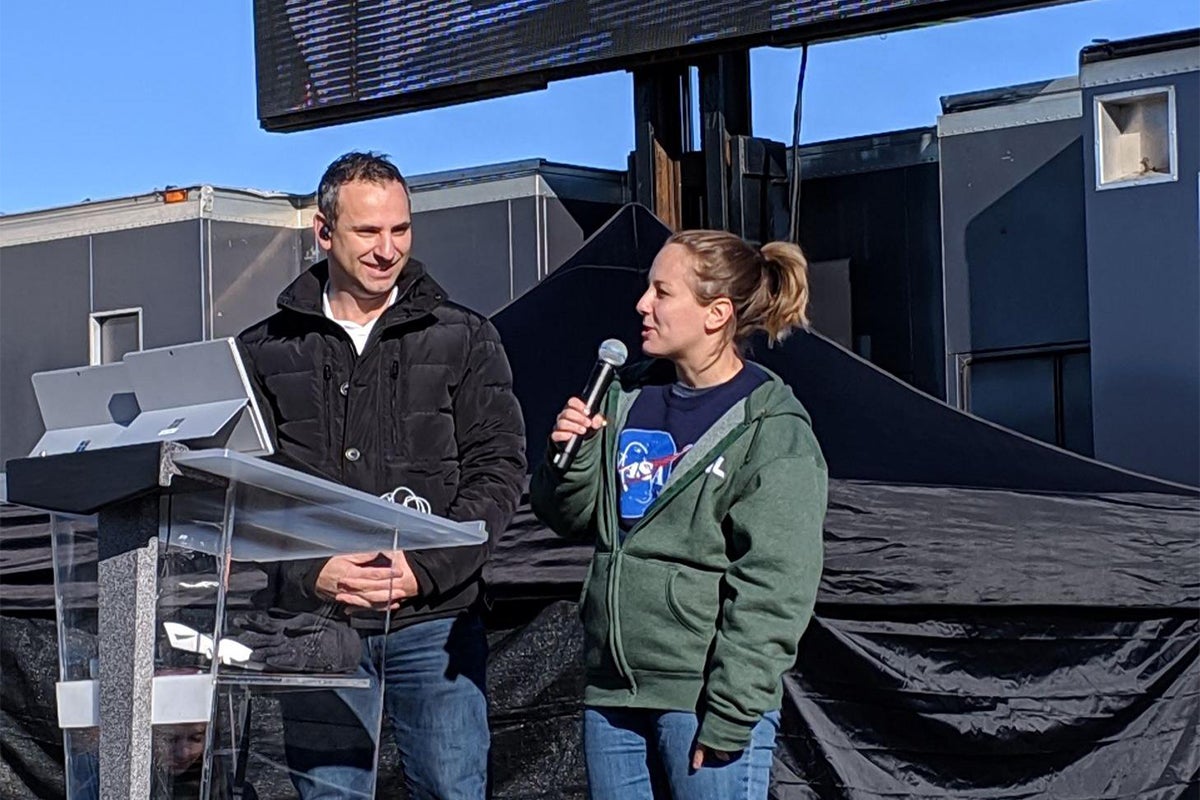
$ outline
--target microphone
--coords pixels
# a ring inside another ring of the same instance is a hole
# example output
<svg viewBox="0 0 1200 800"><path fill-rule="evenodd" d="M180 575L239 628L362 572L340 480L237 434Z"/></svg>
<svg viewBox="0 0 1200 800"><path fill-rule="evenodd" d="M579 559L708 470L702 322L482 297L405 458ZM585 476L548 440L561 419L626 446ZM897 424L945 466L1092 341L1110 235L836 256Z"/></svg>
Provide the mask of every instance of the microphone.
<svg viewBox="0 0 1200 800"><path fill-rule="evenodd" d="M590 418L597 413L603 396L611 383L616 369L624 364L628 354L626 346L621 341L614 339L607 339L600 345L598 353L598 360L584 389L582 397L585 407L585 413ZM552 462L557 469L564 471L570 466L582 443L582 437L574 434L554 457Z"/></svg>

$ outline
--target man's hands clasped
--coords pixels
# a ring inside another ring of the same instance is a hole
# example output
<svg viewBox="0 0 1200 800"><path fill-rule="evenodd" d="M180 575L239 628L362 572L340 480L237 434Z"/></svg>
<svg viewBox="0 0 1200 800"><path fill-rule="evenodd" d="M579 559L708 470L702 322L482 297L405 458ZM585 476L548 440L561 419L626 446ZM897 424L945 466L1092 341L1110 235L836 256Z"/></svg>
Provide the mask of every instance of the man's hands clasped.
<svg viewBox="0 0 1200 800"><path fill-rule="evenodd" d="M397 609L401 602L415 597L419 592L419 585L403 551L395 551L389 556L379 553L365 553L337 556L330 558L317 577L316 593L323 598L357 609L381 611Z"/></svg>

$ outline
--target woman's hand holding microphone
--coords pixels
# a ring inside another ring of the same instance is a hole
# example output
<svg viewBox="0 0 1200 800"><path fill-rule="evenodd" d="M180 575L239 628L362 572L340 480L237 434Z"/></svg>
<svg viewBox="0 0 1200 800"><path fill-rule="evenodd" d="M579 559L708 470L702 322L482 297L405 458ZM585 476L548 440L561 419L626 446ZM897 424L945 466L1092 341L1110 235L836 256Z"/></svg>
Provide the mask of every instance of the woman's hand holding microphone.
<svg viewBox="0 0 1200 800"><path fill-rule="evenodd" d="M551 441L563 446L572 436L580 436L586 439L605 426L607 421L602 414L597 414L589 419L583 400L577 397L572 397L557 417L555 426L550 436Z"/></svg>

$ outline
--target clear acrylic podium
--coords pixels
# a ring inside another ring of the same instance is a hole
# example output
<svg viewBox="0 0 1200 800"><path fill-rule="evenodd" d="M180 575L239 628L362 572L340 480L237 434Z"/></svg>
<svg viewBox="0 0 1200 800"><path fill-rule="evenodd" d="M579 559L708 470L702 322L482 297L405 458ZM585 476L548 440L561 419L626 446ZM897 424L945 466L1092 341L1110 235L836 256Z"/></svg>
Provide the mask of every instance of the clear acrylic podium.
<svg viewBox="0 0 1200 800"><path fill-rule="evenodd" d="M64 733L68 798L239 798L294 796L285 749L307 734L288 729L287 709L333 702L352 711L344 728L307 745L335 750L350 740L377 747L382 715L382 687L357 674L362 642L344 608L292 600L290 563L340 554L359 554L383 564L394 550L480 544L487 538L482 523L456 523L246 455L222 449L191 450L175 442L147 443L13 460L8 463L9 501L52 511L60 660L59 717Z"/></svg>

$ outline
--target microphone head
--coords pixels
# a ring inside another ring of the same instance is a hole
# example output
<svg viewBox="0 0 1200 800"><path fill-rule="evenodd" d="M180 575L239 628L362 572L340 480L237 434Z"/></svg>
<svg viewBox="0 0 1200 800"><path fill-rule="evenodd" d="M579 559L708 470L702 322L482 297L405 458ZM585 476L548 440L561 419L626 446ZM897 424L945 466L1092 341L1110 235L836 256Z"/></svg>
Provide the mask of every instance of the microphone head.
<svg viewBox="0 0 1200 800"><path fill-rule="evenodd" d="M614 367L620 367L626 362L628 355L627 347L624 343L616 339L607 339L600 346L598 353L598 359Z"/></svg>

